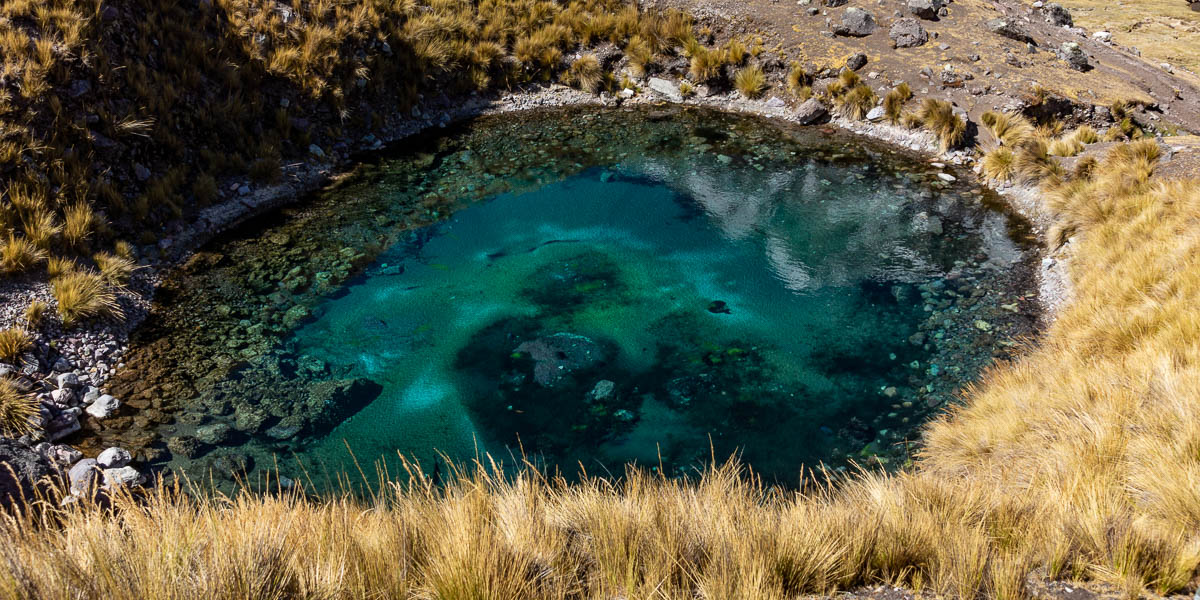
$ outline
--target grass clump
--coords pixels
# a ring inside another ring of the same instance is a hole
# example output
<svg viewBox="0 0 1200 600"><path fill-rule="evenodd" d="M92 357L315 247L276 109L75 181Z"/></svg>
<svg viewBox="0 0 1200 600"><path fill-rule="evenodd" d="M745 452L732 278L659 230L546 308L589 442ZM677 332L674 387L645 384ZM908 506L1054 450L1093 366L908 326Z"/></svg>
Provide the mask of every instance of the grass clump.
<svg viewBox="0 0 1200 600"><path fill-rule="evenodd" d="M46 314L49 308L48 304L41 300L34 299L27 307L24 313L24 317L27 325L32 328L37 329L43 322Z"/></svg>
<svg viewBox="0 0 1200 600"><path fill-rule="evenodd" d="M741 69L736 73L734 81L736 88L741 95L747 98L752 99L758 98L764 93L767 88L766 76L762 68L757 65L751 65Z"/></svg>
<svg viewBox="0 0 1200 600"><path fill-rule="evenodd" d="M894 124L900 123L904 104L912 98L913 94L910 87L906 82L903 82L893 88L885 95L883 104L885 116L889 123Z"/></svg>
<svg viewBox="0 0 1200 600"><path fill-rule="evenodd" d="M51 289L57 304L57 312L64 326L70 327L84 320L100 317L121 317L122 313L116 294L104 276L87 271L80 270L67 273L51 280Z"/></svg>
<svg viewBox="0 0 1200 600"><path fill-rule="evenodd" d="M46 257L46 253L30 240L15 235L10 232L7 238L0 247L0 273L7 275L14 275L26 272Z"/></svg>
<svg viewBox="0 0 1200 600"><path fill-rule="evenodd" d="M32 339L28 331L22 328L16 327L9 327L11 328L0 329L0 360L6 360L10 361L17 358L32 347Z"/></svg>
<svg viewBox="0 0 1200 600"><path fill-rule="evenodd" d="M605 79L605 73L602 68L597 57L593 54L584 54L573 61L568 70L568 79L572 85L581 90L595 95L600 91Z"/></svg>
<svg viewBox="0 0 1200 600"><path fill-rule="evenodd" d="M794 61L789 65L789 69L786 79L786 87L789 93L803 100L807 100L812 94L811 83L812 85L812 78L798 61Z"/></svg>
<svg viewBox="0 0 1200 600"><path fill-rule="evenodd" d="M918 113L917 117L924 128L933 133L938 140L943 151L956 147L964 141L966 133L966 121L954 113L953 106L947 101L928 98L923 103Z"/></svg>
<svg viewBox="0 0 1200 600"><path fill-rule="evenodd" d="M981 116L980 121L993 136L1000 145L1007 146L1011 148L1019 147L1032 139L1035 135L1035 127L1022 115L992 111L988 111Z"/></svg>
<svg viewBox="0 0 1200 600"><path fill-rule="evenodd" d="M38 427L35 422L40 414L40 406L35 396L21 393L16 387L12 381L6 378L0 378L0 435L13 438L17 438L35 431Z"/></svg>
<svg viewBox="0 0 1200 600"><path fill-rule="evenodd" d="M1015 164L1015 156L1013 151L1010 147L1001 146L986 153L980 163L982 175L990 179L1003 182L1010 182L1016 173Z"/></svg>

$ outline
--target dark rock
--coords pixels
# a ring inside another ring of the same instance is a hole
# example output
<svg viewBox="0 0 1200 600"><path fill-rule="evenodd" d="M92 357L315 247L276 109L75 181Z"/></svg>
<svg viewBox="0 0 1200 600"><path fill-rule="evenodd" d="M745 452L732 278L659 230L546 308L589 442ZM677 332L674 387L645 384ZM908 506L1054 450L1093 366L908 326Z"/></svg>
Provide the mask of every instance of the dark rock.
<svg viewBox="0 0 1200 600"><path fill-rule="evenodd" d="M315 433L327 431L354 415L377 398L384 388L379 384L364 377L348 380L322 381L311 385L308 390L307 399L302 414L309 415L309 430Z"/></svg>
<svg viewBox="0 0 1200 600"><path fill-rule="evenodd" d="M277 440L285 440L293 438L301 432L304 428L304 419L297 415L284 418L277 424L266 431L267 436Z"/></svg>
<svg viewBox="0 0 1200 600"><path fill-rule="evenodd" d="M1007 19L998 18L987 21L986 25L989 31L995 34L1020 42L1032 43L1033 41L1026 29L1016 22Z"/></svg>
<svg viewBox="0 0 1200 600"><path fill-rule="evenodd" d="M569 333L558 333L520 344L515 350L529 355L534 360L534 378L537 383L545 387L555 387L576 371L590 367L605 360L604 350L595 342L587 337Z"/></svg>
<svg viewBox="0 0 1200 600"><path fill-rule="evenodd" d="M811 98L800 105L796 112L796 121L802 125L807 125L819 123L828 119L829 113L828 109L818 98Z"/></svg>
<svg viewBox="0 0 1200 600"><path fill-rule="evenodd" d="M1042 10L1046 17L1047 22L1060 27L1069 27L1073 26L1073 20L1069 10L1062 6L1061 4L1052 2L1044 6Z"/></svg>
<svg viewBox="0 0 1200 600"><path fill-rule="evenodd" d="M846 67L852 70L856 71L862 68L867 64L868 60L867 56L863 53L857 53L849 58L846 63Z"/></svg>
<svg viewBox="0 0 1200 600"><path fill-rule="evenodd" d="M823 5L827 7L839 7L847 4L849 0L823 0Z"/></svg>
<svg viewBox="0 0 1200 600"><path fill-rule="evenodd" d="M908 0L908 11L915 16L928 20L937 20L939 13L943 7L942 0Z"/></svg>
<svg viewBox="0 0 1200 600"><path fill-rule="evenodd" d="M167 443L168 450L175 454L187 458L193 458L200 455L205 449L200 441L196 437L185 435L168 438Z"/></svg>
<svg viewBox="0 0 1200 600"><path fill-rule="evenodd" d="M838 35L854 37L864 37L872 34L877 28L877 24L872 14L865 10L855 7L850 7L843 12L842 23L834 28L834 33Z"/></svg>
<svg viewBox="0 0 1200 600"><path fill-rule="evenodd" d="M235 453L233 454L222 455L213 459L212 464L212 469L224 477L232 479L243 476L248 472L252 470L254 462L252 457L245 454Z"/></svg>
<svg viewBox="0 0 1200 600"><path fill-rule="evenodd" d="M927 32L918 20L911 18L902 18L895 21L892 25L889 32L889 37L894 41L896 48L902 48L917 47L923 45L928 42L929 37Z"/></svg>
<svg viewBox="0 0 1200 600"><path fill-rule="evenodd" d="M228 424L218 422L203 426L196 429L195 434L196 438L202 443L212 445L219 445L228 441L232 435L232 429Z"/></svg>
<svg viewBox="0 0 1200 600"><path fill-rule="evenodd" d="M707 308L708 312L715 314L731 314L732 312L725 301L715 300L710 303Z"/></svg>
<svg viewBox="0 0 1200 600"><path fill-rule="evenodd" d="M1092 68L1090 64L1087 56L1078 43L1072 42L1064 42L1059 49L1058 54L1059 58L1065 61L1071 69L1081 72L1086 72Z"/></svg>
<svg viewBox="0 0 1200 600"><path fill-rule="evenodd" d="M43 493L60 480L61 472L50 459L41 455L31 448L15 440L0 437L0 508L12 506L25 499L36 498L39 493Z"/></svg>

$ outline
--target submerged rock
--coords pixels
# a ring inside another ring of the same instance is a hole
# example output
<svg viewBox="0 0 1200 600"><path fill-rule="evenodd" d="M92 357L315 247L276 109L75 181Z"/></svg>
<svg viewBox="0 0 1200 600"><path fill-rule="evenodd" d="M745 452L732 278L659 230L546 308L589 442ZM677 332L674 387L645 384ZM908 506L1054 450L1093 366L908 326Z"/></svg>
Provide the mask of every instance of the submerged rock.
<svg viewBox="0 0 1200 600"><path fill-rule="evenodd" d="M327 431L354 415L377 398L384 388L379 384L364 377L346 380L330 381L322 381L311 385L308 390L306 406L301 415L311 415L306 428L315 434Z"/></svg>
<svg viewBox="0 0 1200 600"><path fill-rule="evenodd" d="M558 333L553 335L522 343L514 351L528 354L534 361L534 378L537 383L545 387L556 387L576 371L592 366L604 360L604 351L597 343L587 337L569 333Z"/></svg>

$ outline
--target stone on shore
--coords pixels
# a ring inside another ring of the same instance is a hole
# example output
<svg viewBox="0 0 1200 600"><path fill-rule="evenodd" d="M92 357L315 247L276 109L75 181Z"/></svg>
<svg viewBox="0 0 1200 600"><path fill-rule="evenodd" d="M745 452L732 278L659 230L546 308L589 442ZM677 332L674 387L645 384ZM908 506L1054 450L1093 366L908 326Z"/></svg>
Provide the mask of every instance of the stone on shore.
<svg viewBox="0 0 1200 600"><path fill-rule="evenodd" d="M123 448L115 447L110 447L100 453L96 460L100 467L107 469L119 468L127 465L131 462L132 458L129 452Z"/></svg>
<svg viewBox="0 0 1200 600"><path fill-rule="evenodd" d="M99 419L103 419L112 415L120 408L121 404L119 400L112 396L106 394L100 396L86 408L86 412L93 417Z"/></svg>
<svg viewBox="0 0 1200 600"><path fill-rule="evenodd" d="M799 106L796 113L796 121L802 125L808 125L821 122L828 118L829 114L828 108L818 99L814 98L810 98Z"/></svg>
<svg viewBox="0 0 1200 600"><path fill-rule="evenodd" d="M648 86L655 93L673 102L683 102L683 97L677 85L670 81L659 78L653 77L649 79Z"/></svg>

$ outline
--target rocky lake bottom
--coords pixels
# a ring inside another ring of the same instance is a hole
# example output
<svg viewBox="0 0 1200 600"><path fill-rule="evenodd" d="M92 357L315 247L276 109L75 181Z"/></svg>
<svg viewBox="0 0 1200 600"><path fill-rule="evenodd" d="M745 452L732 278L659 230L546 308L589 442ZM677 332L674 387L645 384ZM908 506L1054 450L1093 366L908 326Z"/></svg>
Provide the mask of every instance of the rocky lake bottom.
<svg viewBox="0 0 1200 600"><path fill-rule="evenodd" d="M120 445L151 468L228 488L273 472L320 489L363 483L359 470L402 474L401 455L432 471L487 455L512 466L526 460L567 475L618 473L631 461L675 477L735 454L770 481L794 486L805 468L898 467L907 463L922 424L954 402L990 363L1008 358L1037 331L1036 246L1026 225L972 179L863 138L826 128L805 128L701 109L662 107L599 111L590 107L484 117L411 138L371 157L338 185L213 241L169 276L109 388L127 405L119 416L89 424L81 444L87 452Z"/></svg>

